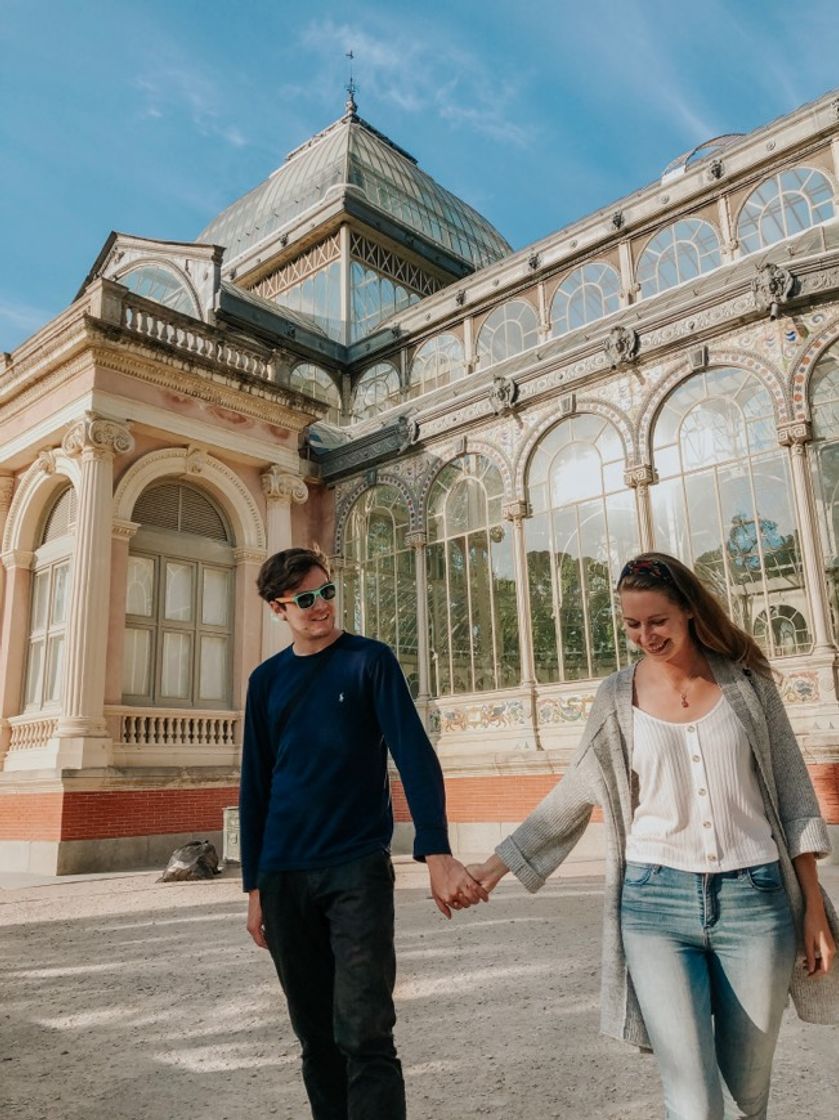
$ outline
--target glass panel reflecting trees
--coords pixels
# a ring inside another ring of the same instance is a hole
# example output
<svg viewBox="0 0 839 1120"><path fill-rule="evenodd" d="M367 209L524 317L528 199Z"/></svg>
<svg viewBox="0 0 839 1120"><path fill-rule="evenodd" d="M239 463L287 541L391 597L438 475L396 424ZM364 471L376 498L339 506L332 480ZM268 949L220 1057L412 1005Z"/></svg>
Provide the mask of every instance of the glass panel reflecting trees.
<svg viewBox="0 0 839 1120"><path fill-rule="evenodd" d="M351 261L350 272L352 311L351 316L351 341L357 341L373 331L379 324L393 315L419 301L421 297L416 293L375 270L368 265L357 261Z"/></svg>
<svg viewBox="0 0 839 1120"><path fill-rule="evenodd" d="M520 657L515 585L516 577L512 529L502 517L503 484L500 472L486 457L469 453L444 466L436 478L429 495L427 560L428 564L431 689L435 695L481 691L517 685L520 679Z"/></svg>
<svg viewBox="0 0 839 1120"><path fill-rule="evenodd" d="M814 484L823 557L830 596L834 632L839 640L839 342L834 342L821 357L813 373L810 391L814 442L811 446Z"/></svg>
<svg viewBox="0 0 839 1120"><path fill-rule="evenodd" d="M532 516L525 521L534 657L537 680L543 682L589 679L608 675L629 660L628 646L615 610L613 588L624 562L639 551L634 494L625 487L623 477L625 453L618 433L610 423L594 415L582 415L562 422L539 441L532 458L528 478L528 495Z"/></svg>
<svg viewBox="0 0 839 1120"><path fill-rule="evenodd" d="M294 367L289 378L290 387L329 405L325 418L329 421L336 424L340 422L341 414L341 398L340 393L333 379L326 371L311 363L301 363Z"/></svg>
<svg viewBox="0 0 839 1120"><path fill-rule="evenodd" d="M342 342L344 329L341 314L341 263L337 259L324 268L314 272L298 283L273 296L276 304L307 315L324 330L329 337Z"/></svg>
<svg viewBox="0 0 839 1120"><path fill-rule="evenodd" d="M658 232L647 245L640 257L637 270L637 278L641 286L641 296L645 298L675 286L720 266L721 262L719 237L713 226L706 221L695 219L683 219Z"/></svg>
<svg viewBox="0 0 839 1120"><path fill-rule="evenodd" d="M412 362L408 395L414 397L446 385L465 376L466 369L463 344L455 335L444 333L429 340L419 347Z"/></svg>
<svg viewBox="0 0 839 1120"><path fill-rule="evenodd" d="M538 317L531 304L522 300L511 300L492 311L483 324L477 339L477 368L485 368L531 348L538 343Z"/></svg>
<svg viewBox="0 0 839 1120"><path fill-rule="evenodd" d="M551 322L552 336L556 337L602 318L619 309L620 301L620 276L612 266L604 262L590 262L575 270L565 278L555 293L551 309Z"/></svg>
<svg viewBox="0 0 839 1120"><path fill-rule="evenodd" d="M415 551L405 542L409 526L409 511L397 489L383 484L371 488L360 497L353 507L347 523L343 580L344 598L344 626L350 631L383 641L394 649L414 694L418 692L418 667Z"/></svg>
<svg viewBox="0 0 839 1120"><path fill-rule="evenodd" d="M738 236L743 253L751 253L832 218L835 212L833 188L825 175L816 170L805 167L797 167L780 173L762 182L748 198L742 208L738 222Z"/></svg>
<svg viewBox="0 0 839 1120"><path fill-rule="evenodd" d="M692 376L673 392L660 411L654 434L654 463L661 481L650 489L657 547L683 558L711 586L736 623L756 637L771 657L789 652L791 639L799 652L810 646L809 615L786 451L778 446L772 398L755 375L736 369L719 369Z"/></svg>
<svg viewBox="0 0 839 1120"><path fill-rule="evenodd" d="M359 421L372 417L398 404L401 396L401 389L398 371L393 365L387 362L380 362L365 370L360 377L355 388L353 400L353 419Z"/></svg>

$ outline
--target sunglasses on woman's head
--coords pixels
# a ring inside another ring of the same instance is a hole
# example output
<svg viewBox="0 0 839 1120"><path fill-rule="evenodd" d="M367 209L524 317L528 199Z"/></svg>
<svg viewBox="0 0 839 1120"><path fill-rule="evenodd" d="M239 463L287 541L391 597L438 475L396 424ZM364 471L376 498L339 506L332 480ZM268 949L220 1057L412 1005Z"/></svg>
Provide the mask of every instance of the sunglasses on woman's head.
<svg viewBox="0 0 839 1120"><path fill-rule="evenodd" d="M273 601L280 604L294 603L299 609L304 610L311 608L318 597L328 601L334 599L336 594L336 585L332 582L328 582L318 588L309 590L284 598L277 598Z"/></svg>

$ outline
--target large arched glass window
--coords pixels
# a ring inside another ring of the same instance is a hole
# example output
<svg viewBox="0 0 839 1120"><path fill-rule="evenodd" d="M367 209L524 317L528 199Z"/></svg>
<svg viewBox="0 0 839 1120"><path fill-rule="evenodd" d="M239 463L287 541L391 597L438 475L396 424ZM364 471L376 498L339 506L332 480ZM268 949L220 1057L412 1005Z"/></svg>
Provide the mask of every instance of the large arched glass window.
<svg viewBox="0 0 839 1120"><path fill-rule="evenodd" d="M525 521L529 587L536 673L539 682L599 678L607 675L629 661L626 639L615 611L613 589L623 564L639 550L634 496L624 483L625 450L614 425L594 415L582 415L561 422L538 442L528 472L528 498L532 516Z"/></svg>
<svg viewBox="0 0 839 1120"><path fill-rule="evenodd" d="M72 546L77 505L75 492L70 485L62 490L52 502L44 521L34 559L23 708L26 712L59 707L63 692L65 636L70 591Z"/></svg>
<svg viewBox="0 0 839 1120"><path fill-rule="evenodd" d="M375 416L399 403L401 392L399 375L392 363L380 362L364 371L356 384L353 400L353 419L359 421Z"/></svg>
<svg viewBox="0 0 839 1120"><path fill-rule="evenodd" d="M138 295L185 314L198 317L199 311L193 298L181 279L171 270L158 266L144 265L130 271L119 277L119 283Z"/></svg>
<svg viewBox="0 0 839 1120"><path fill-rule="evenodd" d="M394 649L414 694L418 692L418 668L415 551L405 542L409 526L408 508L398 490L386 483L373 487L361 495L351 511L346 530L344 581L344 626L350 631L383 641Z"/></svg>
<svg viewBox="0 0 839 1120"><path fill-rule="evenodd" d="M653 450L659 483L651 488L656 546L687 561L716 593L737 624L757 638L771 657L789 652L788 627L774 620L809 615L786 451L779 447L772 398L756 375L737 369L718 369L693 376L679 386L666 401L656 421ZM793 626L798 653L810 647L807 622Z"/></svg>
<svg viewBox="0 0 839 1120"><path fill-rule="evenodd" d="M123 673L123 701L128 704L183 708L228 708L232 700L231 659L232 655L234 562L232 534L222 513L204 492L176 481L149 486L136 502L131 518L142 525L131 541L127 578Z"/></svg>
<svg viewBox="0 0 839 1120"><path fill-rule="evenodd" d="M486 319L479 333L477 341L477 364L479 368L486 368L535 346L538 342L538 317L531 304L523 300L512 300L495 309Z"/></svg>
<svg viewBox="0 0 839 1120"><path fill-rule="evenodd" d="M511 528L502 517L503 484L499 469L482 455L467 454L447 464L439 473L428 496L428 562L430 639L432 689L436 695L481 691L516 685L520 679L520 656L515 584L514 549Z"/></svg>
<svg viewBox="0 0 839 1120"><path fill-rule="evenodd" d="M829 587L833 618L834 632L839 640L839 340L825 351L813 372L810 388L811 413L814 439L811 446L815 496L818 510L823 559Z"/></svg>
<svg viewBox="0 0 839 1120"><path fill-rule="evenodd" d="M556 337L602 318L618 310L620 303L620 276L612 266L604 262L590 262L571 272L563 281L555 293L551 308L552 337Z"/></svg>
<svg viewBox="0 0 839 1120"><path fill-rule="evenodd" d="M681 220L658 232L650 241L640 256L637 271L637 279L640 284L642 299L685 282L720 266L721 262L719 237L713 226L706 221L691 218Z"/></svg>
<svg viewBox="0 0 839 1120"><path fill-rule="evenodd" d="M333 379L326 371L311 363L299 363L292 371L289 378L289 384L292 389L296 389L302 393L328 405L328 409L325 419L336 424L340 422L341 414L341 398L340 393Z"/></svg>
<svg viewBox="0 0 839 1120"><path fill-rule="evenodd" d="M417 351L412 362L408 395L412 397L432 391L464 377L466 370L463 344L460 339L450 333L444 333L425 342Z"/></svg>
<svg viewBox="0 0 839 1120"><path fill-rule="evenodd" d="M773 176L761 183L747 199L741 210L738 222L738 236L743 253L754 252L832 218L835 212L833 188L826 176L819 171L805 167L796 167Z"/></svg>

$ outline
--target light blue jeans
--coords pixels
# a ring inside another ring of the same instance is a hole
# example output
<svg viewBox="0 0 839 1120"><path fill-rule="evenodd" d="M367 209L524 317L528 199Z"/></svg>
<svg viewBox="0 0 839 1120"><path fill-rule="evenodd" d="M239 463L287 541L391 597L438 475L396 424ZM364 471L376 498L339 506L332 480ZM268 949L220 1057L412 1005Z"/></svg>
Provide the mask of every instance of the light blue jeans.
<svg viewBox="0 0 839 1120"><path fill-rule="evenodd" d="M626 960L663 1081L666 1120L766 1120L772 1061L795 959L796 937L788 901L777 862L724 873L708 874L684 872L657 865L628 863L622 892L621 927Z"/></svg>

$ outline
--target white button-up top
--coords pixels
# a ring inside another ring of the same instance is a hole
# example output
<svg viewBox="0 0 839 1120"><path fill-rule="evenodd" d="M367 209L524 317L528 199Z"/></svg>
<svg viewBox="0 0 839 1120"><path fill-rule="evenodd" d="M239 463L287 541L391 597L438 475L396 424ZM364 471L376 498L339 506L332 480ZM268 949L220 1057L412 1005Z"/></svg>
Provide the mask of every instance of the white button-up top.
<svg viewBox="0 0 839 1120"><path fill-rule="evenodd" d="M634 744L632 766L639 778L639 801L627 840L626 860L656 864L690 872L727 871L778 860L778 851L766 816L746 732L723 695L713 709L692 723L670 723L634 707Z"/></svg>

